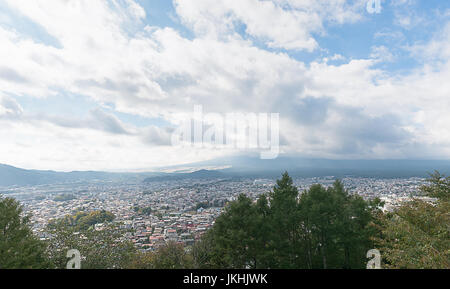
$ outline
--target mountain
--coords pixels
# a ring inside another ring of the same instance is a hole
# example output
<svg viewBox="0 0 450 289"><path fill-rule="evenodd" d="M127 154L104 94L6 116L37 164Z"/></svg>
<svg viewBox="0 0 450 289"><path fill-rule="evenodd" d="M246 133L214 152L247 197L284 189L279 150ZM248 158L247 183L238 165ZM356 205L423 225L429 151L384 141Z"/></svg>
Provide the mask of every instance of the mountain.
<svg viewBox="0 0 450 289"><path fill-rule="evenodd" d="M187 179L203 179L224 178L232 176L228 174L221 170L211 170L202 169L188 173L166 173L156 176L147 177L143 182L164 181L176 180Z"/></svg>
<svg viewBox="0 0 450 289"><path fill-rule="evenodd" d="M108 172L86 171L61 172L37 170L28 170L14 167L8 165L0 164L0 186L19 186L38 185L60 183L80 181L89 181L100 180L107 181L131 179L131 178L144 179L154 174L151 173L112 173Z"/></svg>
<svg viewBox="0 0 450 289"><path fill-rule="evenodd" d="M117 173L90 171L60 172L35 170L27 170L0 164L0 186L17 186L36 185L80 181L92 181L96 180L109 181L130 180L147 182L167 180L220 178L239 177L262 178L275 178L280 176L282 172L287 171L294 177L309 177L332 176L338 177L351 176L392 178L397 177L424 177L435 170L450 176L450 160L344 160L310 159L293 156L281 156L273 160L262 160L257 157L241 156L234 157L222 158L201 162L176 166L160 167L155 172L133 173Z"/></svg>
<svg viewBox="0 0 450 289"><path fill-rule="evenodd" d="M207 167L216 167L220 166L228 168L213 171L217 174L219 172L224 176L268 177L279 177L283 171L288 171L291 176L300 177L331 176L341 177L346 176L377 177L425 177L430 173L436 170L447 175L450 175L450 160L345 160L313 159L303 158L296 156L281 156L273 160L262 160L257 157L241 156L233 156L235 157L222 158L184 165L160 168L160 170L181 171L187 167L191 169L195 168L200 169Z"/></svg>

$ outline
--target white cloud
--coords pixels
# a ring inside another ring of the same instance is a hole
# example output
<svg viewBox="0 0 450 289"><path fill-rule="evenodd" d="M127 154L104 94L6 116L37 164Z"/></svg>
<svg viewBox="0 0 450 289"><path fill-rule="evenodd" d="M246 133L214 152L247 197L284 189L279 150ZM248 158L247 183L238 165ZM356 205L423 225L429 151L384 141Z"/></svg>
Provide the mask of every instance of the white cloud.
<svg viewBox="0 0 450 289"><path fill-rule="evenodd" d="M374 46L372 47L372 51L370 55L370 57L376 60L384 62L391 62L396 58L386 46L382 45L383 46Z"/></svg>
<svg viewBox="0 0 450 289"><path fill-rule="evenodd" d="M417 9L418 5L418 0L396 0L388 2L393 11L394 17L394 24L404 29L410 30L420 25L424 26L427 22L427 15L423 15L420 10Z"/></svg>
<svg viewBox="0 0 450 289"><path fill-rule="evenodd" d="M0 118L13 118L17 117L23 113L23 108L18 104L16 100L10 97L3 95L0 92Z"/></svg>
<svg viewBox="0 0 450 289"><path fill-rule="evenodd" d="M43 98L63 92L87 96L119 112L151 117L161 117L174 125L185 118L171 113L190 113L197 104L202 104L205 112L280 112L284 152L295 152L317 157L450 157L449 100L450 86L447 81L450 77L448 28L427 44L413 48L424 55L439 56L439 62L420 67L403 76L391 75L373 66L379 62L392 59L387 47L376 46L370 59L349 59L337 54L328 58L343 64L330 64L325 61L306 64L280 52L272 52L256 46L251 39L245 39L236 33L237 24L245 24L246 33L277 48L312 50L318 47L314 34L326 33L325 24L339 24L358 21L360 5L338 0L334 1L175 1L177 12L184 23L192 27L196 36L192 39L183 38L174 28L147 27L134 33L125 28L140 24L146 13L134 1L114 1L112 6L102 1L45 1L8 1L9 5L41 26L60 43L59 47L35 42L30 36L0 26L0 162L26 167L61 169L68 165L72 169L122 169L143 168L163 163L167 165L210 158L224 154L219 150L169 147L170 129L151 125L141 128L122 122L113 114L94 109L86 119L60 118L50 115L38 118L23 110L12 96L28 96Z"/></svg>
<svg viewBox="0 0 450 289"><path fill-rule="evenodd" d="M62 171L83 170L126 170L147 169L163 165L174 165L180 163L180 155L187 163L217 157L224 153L212 150L189 148L175 148L164 146L150 146L136 137L128 136L118 137L109 133L86 129L70 129L43 122L36 123L22 122L14 122L4 123L0 118L0 158L1 162L21 167L33 169L50 169Z"/></svg>
<svg viewBox="0 0 450 289"><path fill-rule="evenodd" d="M260 1L259 0L227 1L200 0L194 2L187 0L174 0L176 9L183 22L190 26L199 37L209 37L215 39L220 39L232 37L238 37L235 30L238 25L245 25L245 33L262 40L270 47L292 50L306 50L311 51L318 48L318 44L313 35L325 33L324 26L325 22L341 24L348 22L354 22L361 19L361 4L350 4L345 0L319 0L298 1L292 0Z"/></svg>
<svg viewBox="0 0 450 289"><path fill-rule="evenodd" d="M423 61L433 61L446 62L450 60L450 22L448 22L439 30L434 32L432 39L428 42L414 45L409 48L414 57Z"/></svg>

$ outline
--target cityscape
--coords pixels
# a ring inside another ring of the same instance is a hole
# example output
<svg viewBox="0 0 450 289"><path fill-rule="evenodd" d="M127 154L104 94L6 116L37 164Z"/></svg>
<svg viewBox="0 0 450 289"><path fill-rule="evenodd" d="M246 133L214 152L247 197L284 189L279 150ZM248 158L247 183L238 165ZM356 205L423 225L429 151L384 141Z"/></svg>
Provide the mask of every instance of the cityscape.
<svg viewBox="0 0 450 289"><path fill-rule="evenodd" d="M188 249L212 225L227 203L236 200L238 195L245 194L255 201L259 195L270 192L275 184L275 179L249 179L241 178L219 179L205 179L192 179L144 182L84 182L11 188L2 188L4 196L12 197L22 202L26 213L32 213L33 232L43 239L47 238L45 231L49 221L73 214L78 211L90 212L103 210L113 213L117 222L134 231L126 236L142 251L154 250L171 241L181 243ZM385 210L392 210L403 202L410 200L414 197L428 198L418 195L419 188L425 184L425 178L416 177L387 179L355 177L344 177L342 181L350 193L359 195L366 199L379 198L385 202ZM298 178L293 180L300 193L314 184L332 185L336 178L330 177ZM145 214L137 212L136 208L151 208L151 212ZM102 223L94 225L96 230L102 230Z"/></svg>

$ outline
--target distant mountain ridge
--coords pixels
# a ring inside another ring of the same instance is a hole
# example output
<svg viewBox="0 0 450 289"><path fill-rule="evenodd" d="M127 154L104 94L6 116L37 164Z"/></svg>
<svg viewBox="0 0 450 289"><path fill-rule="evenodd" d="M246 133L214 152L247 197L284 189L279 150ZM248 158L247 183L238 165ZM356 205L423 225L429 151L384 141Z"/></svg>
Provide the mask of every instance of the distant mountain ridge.
<svg viewBox="0 0 450 289"><path fill-rule="evenodd" d="M214 174L220 173L221 176L266 177L272 178L281 176L281 172L288 171L291 176L296 177L332 176L341 177L348 176L375 177L426 177L430 173L436 170L447 175L450 175L450 160L341 160L319 159L311 159L292 156L281 156L273 160L264 160L257 157L241 156L234 156L183 165L159 168L162 170L169 170L176 171L177 167L181 169L186 166L199 168L223 166L228 168L217 170L213 170ZM179 176L187 176L187 174L179 174Z"/></svg>
<svg viewBox="0 0 450 289"><path fill-rule="evenodd" d="M39 185L59 183L79 181L108 180L116 180L126 178L138 177L142 175L142 178L148 177L150 173L143 174L127 173L116 173L93 171L83 171L63 172L59 172L47 170L29 170L18 168L0 163L0 186L18 186Z"/></svg>
<svg viewBox="0 0 450 289"><path fill-rule="evenodd" d="M187 179L198 179L221 178L228 177L232 176L226 173L221 170L212 170L200 169L200 170L192 172L186 173L165 173L161 175L148 177L143 182L164 181L176 180Z"/></svg>
<svg viewBox="0 0 450 289"><path fill-rule="evenodd" d="M262 177L271 178L279 177L283 171L288 171L292 177L309 177L332 176L338 177L351 176L374 177L410 177L415 176L424 177L435 170L450 176L450 160L343 160L309 159L285 156L272 160L262 160L256 157L239 156L235 157L223 158L179 166L161 167L155 172L129 173L118 173L94 171L85 171L63 172L36 170L28 170L0 164L0 186L4 187L11 186L39 185L79 181L110 180L133 180L148 182L154 181L187 179L243 177L258 178ZM182 168L188 166L192 169L188 172L184 171ZM163 172L169 169L174 172Z"/></svg>

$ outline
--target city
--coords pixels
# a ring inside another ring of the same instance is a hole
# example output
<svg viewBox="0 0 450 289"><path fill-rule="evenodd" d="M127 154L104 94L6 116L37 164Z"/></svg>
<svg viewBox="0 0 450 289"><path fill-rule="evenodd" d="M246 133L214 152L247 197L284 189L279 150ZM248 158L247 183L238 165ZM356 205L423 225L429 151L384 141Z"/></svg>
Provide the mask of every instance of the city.
<svg viewBox="0 0 450 289"><path fill-rule="evenodd" d="M5 196L12 197L22 202L26 212L32 214L33 231L42 239L46 239L45 229L49 221L73 214L78 211L88 212L104 210L115 214L115 221L134 231L126 236L142 251L152 251L170 241L178 242L189 248L211 226L226 204L242 193L254 200L261 194L270 192L275 184L275 179L250 179L240 178L218 179L202 179L138 182L85 182L10 188L5 188L1 190ZM346 177L341 180L351 193L358 194L367 199L378 197L385 202L385 210L391 210L405 201L410 200L412 196L416 196L425 179L420 177L384 179L376 178ZM330 177L296 178L294 182L300 192L317 183L327 186L332 185L336 178ZM150 212L143 213L137 208L151 208ZM95 228L100 231L103 224L96 224Z"/></svg>

